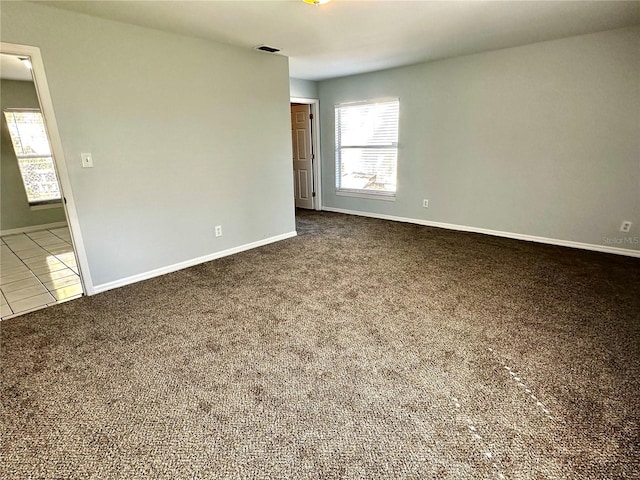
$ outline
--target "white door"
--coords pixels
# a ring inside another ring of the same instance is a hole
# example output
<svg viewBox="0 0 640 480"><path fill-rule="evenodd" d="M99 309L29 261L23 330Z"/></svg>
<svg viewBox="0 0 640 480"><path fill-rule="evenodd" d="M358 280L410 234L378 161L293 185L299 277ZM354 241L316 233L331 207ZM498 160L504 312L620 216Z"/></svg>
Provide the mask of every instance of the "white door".
<svg viewBox="0 0 640 480"><path fill-rule="evenodd" d="M313 183L313 155L311 143L310 105L291 105L293 155L294 192L295 200L295 207L302 208L313 209L314 194Z"/></svg>

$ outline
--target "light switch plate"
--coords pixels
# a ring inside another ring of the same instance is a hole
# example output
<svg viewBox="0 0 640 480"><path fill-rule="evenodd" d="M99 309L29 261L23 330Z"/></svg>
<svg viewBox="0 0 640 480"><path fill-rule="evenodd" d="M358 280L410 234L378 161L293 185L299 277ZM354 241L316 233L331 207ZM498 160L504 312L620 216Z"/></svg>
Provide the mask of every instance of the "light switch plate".
<svg viewBox="0 0 640 480"><path fill-rule="evenodd" d="M89 168L93 167L93 162L91 153L81 153L82 165L85 168Z"/></svg>

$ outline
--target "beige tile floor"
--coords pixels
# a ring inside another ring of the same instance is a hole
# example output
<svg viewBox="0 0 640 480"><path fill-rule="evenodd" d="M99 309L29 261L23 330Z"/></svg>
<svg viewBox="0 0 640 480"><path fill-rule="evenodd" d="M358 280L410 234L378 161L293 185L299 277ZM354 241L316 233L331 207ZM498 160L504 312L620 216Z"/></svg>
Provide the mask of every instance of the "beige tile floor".
<svg viewBox="0 0 640 480"><path fill-rule="evenodd" d="M68 228L59 228L28 233L5 236L0 238L0 318L4 319L78 297L83 294L81 282Z"/></svg>

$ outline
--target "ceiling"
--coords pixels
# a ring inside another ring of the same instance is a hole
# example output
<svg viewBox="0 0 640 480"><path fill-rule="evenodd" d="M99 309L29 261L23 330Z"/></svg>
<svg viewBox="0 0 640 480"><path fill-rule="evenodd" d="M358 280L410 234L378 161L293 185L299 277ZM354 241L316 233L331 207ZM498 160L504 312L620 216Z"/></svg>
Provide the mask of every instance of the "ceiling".
<svg viewBox="0 0 640 480"><path fill-rule="evenodd" d="M282 54L290 58L290 75L297 78L318 80L498 49L640 24L640 1L462 1L336 0L318 7L306 4L300 0L210 1L93 1L48 1L42 2L56 7L110 19L248 48L263 44L280 48Z"/></svg>
<svg viewBox="0 0 640 480"><path fill-rule="evenodd" d="M0 54L0 79L12 80L33 81L30 68L29 70L23 62L19 60L19 57L12 55L4 54Z"/></svg>

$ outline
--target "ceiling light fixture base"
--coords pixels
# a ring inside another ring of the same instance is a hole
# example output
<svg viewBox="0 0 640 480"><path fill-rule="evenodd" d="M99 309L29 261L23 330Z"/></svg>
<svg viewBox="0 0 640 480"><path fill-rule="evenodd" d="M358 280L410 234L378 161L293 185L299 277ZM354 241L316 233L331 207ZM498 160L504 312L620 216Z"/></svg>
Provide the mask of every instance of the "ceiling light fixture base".
<svg viewBox="0 0 640 480"><path fill-rule="evenodd" d="M328 2L332 0L303 0L303 2L311 5L318 6L328 3Z"/></svg>

